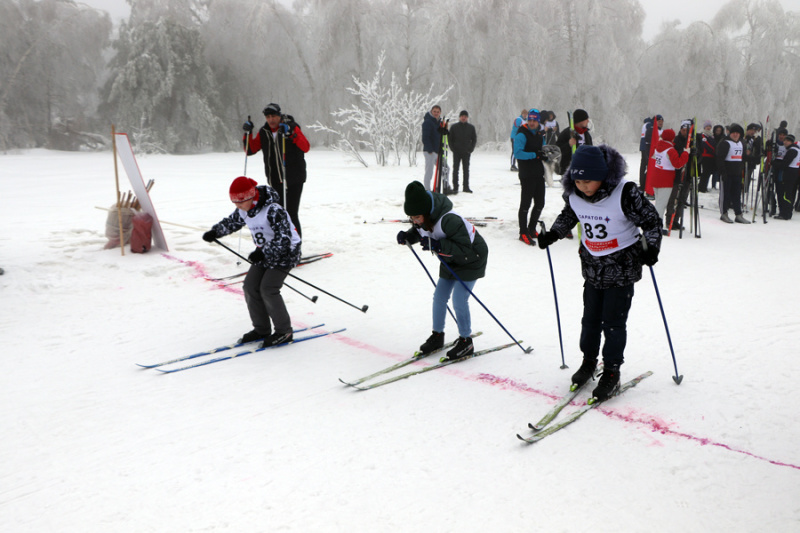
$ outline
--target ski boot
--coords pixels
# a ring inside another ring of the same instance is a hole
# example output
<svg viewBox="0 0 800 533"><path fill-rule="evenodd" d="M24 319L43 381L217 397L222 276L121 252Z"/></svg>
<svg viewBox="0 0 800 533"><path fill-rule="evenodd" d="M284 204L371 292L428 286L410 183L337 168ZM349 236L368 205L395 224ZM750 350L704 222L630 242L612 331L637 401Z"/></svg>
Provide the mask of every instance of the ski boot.
<svg viewBox="0 0 800 533"><path fill-rule="evenodd" d="M251 330L243 335L238 341L238 343L249 343L258 341L262 341L270 335L269 333L264 334L256 332L255 330Z"/></svg>
<svg viewBox="0 0 800 533"><path fill-rule="evenodd" d="M570 390L575 390L583 386L588 380L593 378L597 365L597 358L584 357L581 367L578 370L572 377L572 386Z"/></svg>
<svg viewBox="0 0 800 533"><path fill-rule="evenodd" d="M620 378L619 365L610 365L612 366L605 367L602 373L597 386L593 392L593 399L597 402L603 402L616 394L620 386Z"/></svg>
<svg viewBox="0 0 800 533"><path fill-rule="evenodd" d="M261 347L266 348L277 345L289 343L293 341L293 333L290 329L290 331L282 333L276 332L264 339L264 341Z"/></svg>
<svg viewBox="0 0 800 533"><path fill-rule="evenodd" d="M458 359L464 357L473 353L474 349L472 339L469 337L459 337L455 343L454 347L448 351L446 357L450 360Z"/></svg>
<svg viewBox="0 0 800 533"><path fill-rule="evenodd" d="M425 355L443 347L444 345L444 332L439 332L433 331L431 336L420 346L419 351L420 355Z"/></svg>

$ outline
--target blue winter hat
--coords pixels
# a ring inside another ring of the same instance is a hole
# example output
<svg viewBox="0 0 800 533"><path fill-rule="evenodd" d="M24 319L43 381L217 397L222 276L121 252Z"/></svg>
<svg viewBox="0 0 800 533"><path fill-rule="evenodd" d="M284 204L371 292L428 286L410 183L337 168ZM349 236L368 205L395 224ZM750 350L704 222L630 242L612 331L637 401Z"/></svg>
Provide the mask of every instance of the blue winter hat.
<svg viewBox="0 0 800 533"><path fill-rule="evenodd" d="M570 177L573 181L578 180L604 181L608 174L608 168L603 151L598 147L590 145L582 145L573 154L570 166Z"/></svg>
<svg viewBox="0 0 800 533"><path fill-rule="evenodd" d="M535 108L531 108L528 113L527 119L530 120L536 120L538 123L540 120L540 112L539 110Z"/></svg>

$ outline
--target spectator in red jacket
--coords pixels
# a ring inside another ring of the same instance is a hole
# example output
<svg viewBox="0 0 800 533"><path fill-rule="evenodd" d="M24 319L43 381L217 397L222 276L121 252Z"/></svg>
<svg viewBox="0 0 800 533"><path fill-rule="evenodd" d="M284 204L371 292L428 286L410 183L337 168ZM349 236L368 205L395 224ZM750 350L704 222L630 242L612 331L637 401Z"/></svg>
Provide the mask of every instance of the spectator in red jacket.
<svg viewBox="0 0 800 533"><path fill-rule="evenodd" d="M676 176L676 171L686 165L690 155L688 150L681 154L674 148L675 130L667 129L662 132L653 154L655 165L652 175L648 172L646 178L646 192L655 196L655 206L660 216L664 217Z"/></svg>
<svg viewBox="0 0 800 533"><path fill-rule="evenodd" d="M266 121L255 136L251 135L255 125L248 119L243 126L244 132L243 143L248 156L262 151L267 182L279 195L281 203L288 213L298 233L302 235L298 212L304 184L306 180L306 165L304 154L309 151L310 145L299 126L291 115L282 114L279 104L270 103L263 111Z"/></svg>

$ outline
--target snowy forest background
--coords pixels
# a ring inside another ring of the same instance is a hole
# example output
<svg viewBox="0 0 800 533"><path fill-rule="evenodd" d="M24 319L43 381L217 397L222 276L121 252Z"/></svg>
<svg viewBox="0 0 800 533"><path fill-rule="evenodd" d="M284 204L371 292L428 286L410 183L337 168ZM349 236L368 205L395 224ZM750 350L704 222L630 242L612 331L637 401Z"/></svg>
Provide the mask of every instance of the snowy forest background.
<svg viewBox="0 0 800 533"><path fill-rule="evenodd" d="M787 119L792 133L800 131L800 12L786 10L775 0L733 0L722 5L713 20L679 28L679 22L664 24L656 35L642 36L644 9L638 0L435 0L130 0L130 17L115 28L107 13L70 0L0 0L0 150L40 147L65 150L107 149L111 124L131 135L138 152L189 153L238 149L242 123L250 114L258 125L264 120L261 111L268 102L277 102L300 123L313 145L349 144L368 151L395 153L378 164L399 163L404 151L413 165L421 119L432 102L440 102L447 117L468 108L482 145L506 146L512 120L524 106L555 110L562 127L567 126L566 111L582 106L593 118L595 137L626 150L634 150L643 118L660 112L671 126L690 116L722 123Z"/></svg>

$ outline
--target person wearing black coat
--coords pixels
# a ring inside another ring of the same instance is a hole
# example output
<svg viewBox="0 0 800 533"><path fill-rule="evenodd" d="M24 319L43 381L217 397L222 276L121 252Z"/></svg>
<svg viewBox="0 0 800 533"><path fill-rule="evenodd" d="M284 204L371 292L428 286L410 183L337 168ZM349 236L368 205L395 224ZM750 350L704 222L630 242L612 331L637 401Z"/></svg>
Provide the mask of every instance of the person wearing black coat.
<svg viewBox="0 0 800 533"><path fill-rule="evenodd" d="M467 110L461 110L458 122L449 127L449 146L453 154L454 167L453 172L453 194L457 193L459 188L459 168L463 165L463 191L466 193L473 193L469 186L470 168L470 158L477 142L477 136L475 127L468 122L469 116Z"/></svg>
<svg viewBox="0 0 800 533"><path fill-rule="evenodd" d="M566 169L570 164L572 156L573 146L578 147L584 145L593 145L592 137L588 130L589 116L585 110L581 109L576 109L573 114L572 118L574 129L566 129L561 132L558 137L556 143L561 150L562 157L560 165L562 169Z"/></svg>
<svg viewBox="0 0 800 533"><path fill-rule="evenodd" d="M299 126L291 115L282 114L280 106L271 102L263 111L266 122L253 136L254 124L248 119L244 124L243 143L247 156L262 151L267 182L278 194L280 198L279 203L284 206L299 234L303 235L299 218L299 208L304 185L307 177L305 155L310 150L310 144Z"/></svg>

